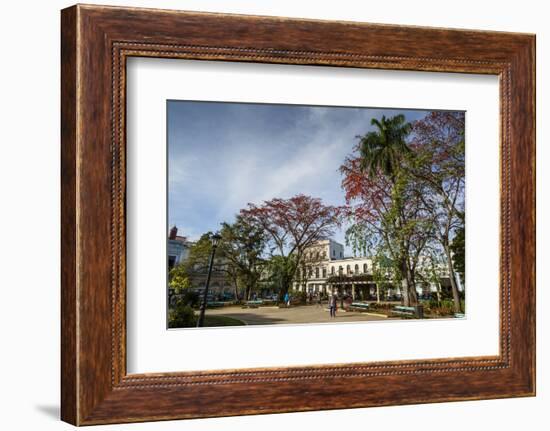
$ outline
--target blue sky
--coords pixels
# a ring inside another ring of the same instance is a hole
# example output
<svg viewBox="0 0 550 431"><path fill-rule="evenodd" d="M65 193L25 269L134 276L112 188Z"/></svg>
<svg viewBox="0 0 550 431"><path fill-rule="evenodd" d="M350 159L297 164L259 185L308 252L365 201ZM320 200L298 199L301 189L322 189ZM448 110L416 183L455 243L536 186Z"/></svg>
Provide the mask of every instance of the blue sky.
<svg viewBox="0 0 550 431"><path fill-rule="evenodd" d="M341 177L338 168L357 142L356 136L372 130L371 119L403 113L409 122L425 117L428 111L366 108L332 107L185 101L168 101L168 224L178 226L178 233L194 240L205 232L218 230L222 221L232 222L236 213L250 202L257 204L276 197L287 198L301 193L321 198L325 204L340 205L344 203L344 195L341 186ZM344 227L332 237L344 245L345 231Z"/></svg>

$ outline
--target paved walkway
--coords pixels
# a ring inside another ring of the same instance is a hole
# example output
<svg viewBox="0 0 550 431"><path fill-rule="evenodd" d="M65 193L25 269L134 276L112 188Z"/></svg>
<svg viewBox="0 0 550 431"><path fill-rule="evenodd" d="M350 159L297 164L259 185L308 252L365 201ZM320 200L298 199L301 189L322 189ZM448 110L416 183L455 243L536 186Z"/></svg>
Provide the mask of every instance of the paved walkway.
<svg viewBox="0 0 550 431"><path fill-rule="evenodd" d="M359 312L346 312L340 309L337 312L336 318L330 319L328 308L322 308L318 305L312 305L310 306L295 306L288 308L269 307L249 308L243 308L239 306L231 306L215 309L207 309L206 315L222 315L238 319L249 325L285 324L308 323L344 322L385 320L387 319L381 316Z"/></svg>

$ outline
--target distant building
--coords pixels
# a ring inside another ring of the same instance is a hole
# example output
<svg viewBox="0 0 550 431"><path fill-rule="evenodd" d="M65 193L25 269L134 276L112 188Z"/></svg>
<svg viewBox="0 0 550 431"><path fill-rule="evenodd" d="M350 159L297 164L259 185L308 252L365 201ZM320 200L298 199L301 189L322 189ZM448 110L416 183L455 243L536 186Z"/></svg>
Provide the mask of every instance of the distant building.
<svg viewBox="0 0 550 431"><path fill-rule="evenodd" d="M292 285L292 290L296 292L305 292L315 294L324 294L335 293L349 295L358 300L397 300L401 299L400 280L390 280L389 270L386 278L383 282L383 288L379 288L378 283L373 274L373 260L369 257L345 257L343 245L331 239L327 239L318 241L306 249L301 258L300 264L296 271ZM216 299L234 297L236 290L236 281L230 278L223 258L215 258L209 290L209 298ZM170 269L189 257L189 249L194 244L183 237L177 235L177 229L174 225L170 232L168 243L168 265ZM450 280L445 266L440 266L437 271L438 275L438 283L422 281L417 277L416 289L419 296L428 297L437 292L450 292ZM198 267L192 269L189 279L195 292L201 293L205 287L207 272L206 268ZM266 287L261 289L263 294L274 294L273 288L269 287L268 274L267 272L260 283L265 283ZM460 291L464 288L460 285Z"/></svg>
<svg viewBox="0 0 550 431"><path fill-rule="evenodd" d="M168 248L167 252L168 256L168 270L170 270L175 266L180 263L188 257L190 246L193 244L185 237L177 235L178 231L177 227L173 226L170 231L168 241Z"/></svg>
<svg viewBox="0 0 550 431"><path fill-rule="evenodd" d="M169 272L175 266L186 260L189 256L190 249L194 243L183 236L179 236L177 227L173 226L170 230L168 238L168 268ZM231 294L234 290L234 284L228 278L224 269L225 265L221 259L216 258L212 273L209 290L211 295L220 296ZM206 270L199 270L191 273L189 279L194 290L200 293L203 291L206 281Z"/></svg>
<svg viewBox="0 0 550 431"><path fill-rule="evenodd" d="M303 255L301 264L296 273L292 287L295 291L327 294L332 292L342 294L348 294L357 299L375 299L379 292L376 281L373 276L373 263L370 257L345 257L343 245L331 239L319 241L307 249ZM435 283L417 282L416 288L418 295L427 296L440 289L450 289L450 281L446 269L442 267L438 269L439 274L439 287ZM397 298L401 298L401 292L397 280L384 280L385 288L385 297L379 299Z"/></svg>

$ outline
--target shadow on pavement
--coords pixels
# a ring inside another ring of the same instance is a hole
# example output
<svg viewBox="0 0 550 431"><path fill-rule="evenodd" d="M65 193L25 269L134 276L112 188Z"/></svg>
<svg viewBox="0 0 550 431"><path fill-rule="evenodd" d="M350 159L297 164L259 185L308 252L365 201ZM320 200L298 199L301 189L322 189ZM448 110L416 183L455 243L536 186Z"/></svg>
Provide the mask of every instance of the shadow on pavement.
<svg viewBox="0 0 550 431"><path fill-rule="evenodd" d="M248 325L264 325L285 322L289 321L286 319L277 318L266 316L250 313L225 313L223 314L216 314L216 316L225 316L233 318L240 320L244 322Z"/></svg>

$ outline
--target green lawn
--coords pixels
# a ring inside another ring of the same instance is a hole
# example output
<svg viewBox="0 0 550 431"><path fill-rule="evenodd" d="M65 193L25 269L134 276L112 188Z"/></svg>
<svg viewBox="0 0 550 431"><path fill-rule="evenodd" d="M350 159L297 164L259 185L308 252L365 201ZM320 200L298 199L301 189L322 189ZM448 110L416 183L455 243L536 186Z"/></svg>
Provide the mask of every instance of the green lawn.
<svg viewBox="0 0 550 431"><path fill-rule="evenodd" d="M203 327L211 327L232 326L242 326L246 324L242 321L231 317L218 315L205 315L204 319L204 323Z"/></svg>

